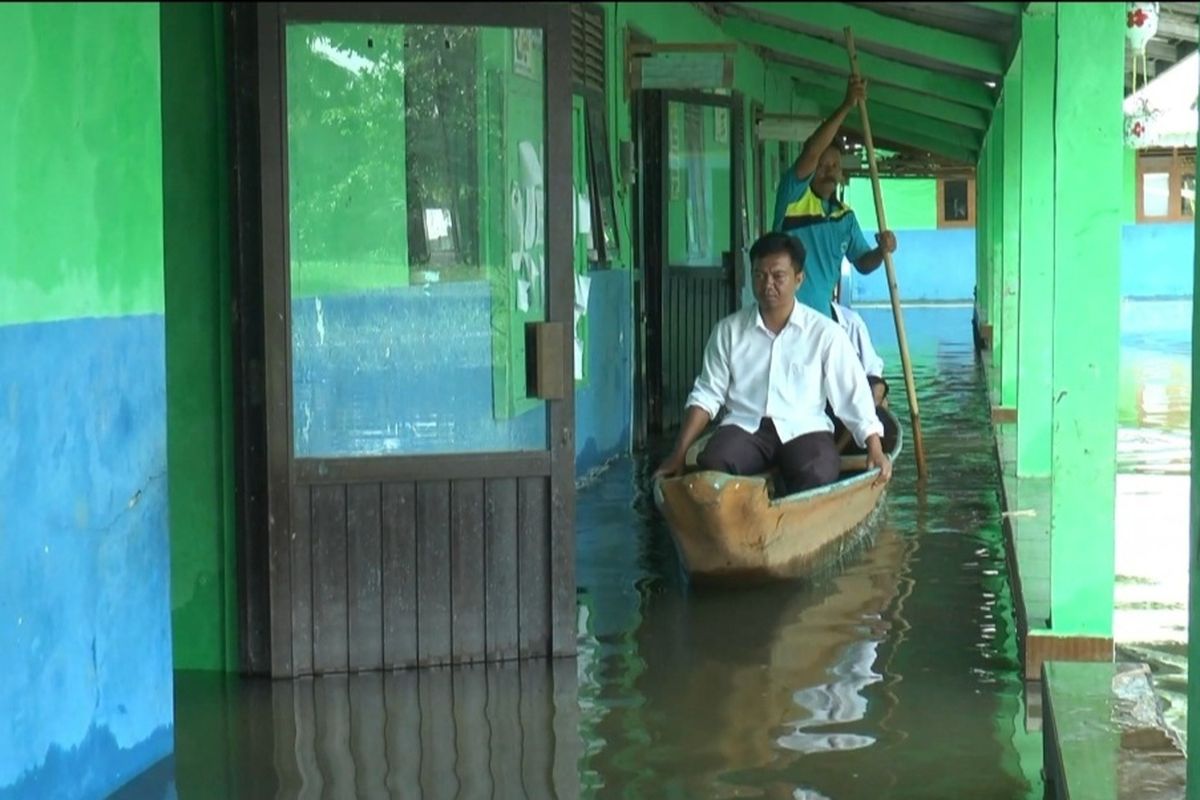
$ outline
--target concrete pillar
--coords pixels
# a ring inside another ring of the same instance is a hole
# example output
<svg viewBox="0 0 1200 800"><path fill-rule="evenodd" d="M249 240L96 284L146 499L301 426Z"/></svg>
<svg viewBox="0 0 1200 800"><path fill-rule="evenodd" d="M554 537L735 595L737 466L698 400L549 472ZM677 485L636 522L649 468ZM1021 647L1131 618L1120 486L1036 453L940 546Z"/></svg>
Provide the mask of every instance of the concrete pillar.
<svg viewBox="0 0 1200 800"><path fill-rule="evenodd" d="M1000 295L1000 323L1002 347L999 352L1000 364L1000 388L999 405L1009 409L1014 408L1017 401L1018 373L1019 268L1021 259L1020 238L1020 212L1021 116L1022 69L1018 52L1004 81L1004 111L1002 119L997 121L1003 133L1001 157L1002 171L1000 176L1003 227L999 233L1001 258Z"/></svg>
<svg viewBox="0 0 1200 800"><path fill-rule="evenodd" d="M1017 406L1018 410L1016 467L1018 477L1049 477L1051 465L1051 430L1052 348L1046 345L1052 340L1054 301L1054 102L1056 62L1055 4L1043 3L1037 11L1026 11L1022 18L1022 43L1017 57L1021 66L1021 136L1019 224L1020 270Z"/></svg>
<svg viewBox="0 0 1200 800"><path fill-rule="evenodd" d="M989 230L988 141L986 135L977 162L976 183L976 302L982 336L992 323L991 307L991 292L989 256L990 252L990 245L988 240Z"/></svg>
<svg viewBox="0 0 1200 800"><path fill-rule="evenodd" d="M992 364L994 368L993 391L993 403L999 400L999 382L1000 354L1004 345L1003 307L1004 303L1003 286L1004 265L1003 252L1004 241L1003 234L1005 222L1003 188L1004 122L1006 111L1004 99L1001 98L994 113L989 133L989 228L991 296L993 335Z"/></svg>
<svg viewBox="0 0 1200 800"><path fill-rule="evenodd" d="M1121 105L1123 98L1123 60L1112 56L1124 48L1124 5L1101 3L1059 4L1057 10L1057 57L1054 129L1059 144L1054 149L1054 231L1052 407L1051 592L1052 627L1054 635L1091 639L1098 658L1107 639L1110 658L1113 614L1115 471L1119 345L1120 272L1123 141Z"/></svg>

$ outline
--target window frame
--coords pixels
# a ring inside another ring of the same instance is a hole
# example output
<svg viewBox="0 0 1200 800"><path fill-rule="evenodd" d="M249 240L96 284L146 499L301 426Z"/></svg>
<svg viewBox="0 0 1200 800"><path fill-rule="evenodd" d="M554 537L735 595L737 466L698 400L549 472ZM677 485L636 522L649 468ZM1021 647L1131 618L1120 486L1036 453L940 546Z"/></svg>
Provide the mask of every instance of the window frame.
<svg viewBox="0 0 1200 800"><path fill-rule="evenodd" d="M954 176L938 176L937 181L937 229L973 228L977 225L976 210L975 178L971 176L958 175ZM945 215L945 184L950 181L965 181L967 185L967 203L968 211L966 220L946 220Z"/></svg>
<svg viewBox="0 0 1200 800"><path fill-rule="evenodd" d="M1135 217L1138 224L1191 222L1195 219L1194 215L1185 214L1182 209L1182 192L1183 176L1187 170L1187 161L1191 159L1191 172L1194 182L1196 151L1191 149L1173 149L1168 151L1154 150L1138 152L1136 158L1135 181ZM1168 214L1160 216L1150 216L1145 213L1144 204L1144 176L1148 174L1163 174L1168 174Z"/></svg>
<svg viewBox="0 0 1200 800"><path fill-rule="evenodd" d="M572 66L572 93L583 99L585 120L584 143L586 154L588 191L591 210L594 249L588 253L589 267L593 269L611 269L621 260L621 249L615 192L615 177L609 139L609 119L607 111L608 79L608 50L609 36L602 6L595 3L572 4L572 13L593 18L602 33L604 43L600 68L602 86L588 81ZM607 231L611 231L611 242L608 241Z"/></svg>

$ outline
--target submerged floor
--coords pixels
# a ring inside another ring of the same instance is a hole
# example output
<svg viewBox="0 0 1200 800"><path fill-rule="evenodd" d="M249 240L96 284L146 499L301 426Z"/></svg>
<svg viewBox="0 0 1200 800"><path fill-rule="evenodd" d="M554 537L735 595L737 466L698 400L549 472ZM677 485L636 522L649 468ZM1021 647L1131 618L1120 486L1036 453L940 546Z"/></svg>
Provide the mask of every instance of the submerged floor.
<svg viewBox="0 0 1200 800"><path fill-rule="evenodd" d="M683 580L671 543L643 488L654 457L620 461L578 497L579 659L544 664L331 678L290 682L233 681L197 674L177 674L177 754L122 797L684 797L845 798L1041 798L1041 734L1027 733L1011 597L1007 583L985 389L971 348L970 308L917 308L906 312L931 473L928 489L917 492L911 451L902 455L875 538L838 570L819 582L720 592L691 591ZM900 372L889 320L884 311L866 310L890 372ZM902 381L895 380L894 408L907 423Z"/></svg>
<svg viewBox="0 0 1200 800"><path fill-rule="evenodd" d="M1148 663L1155 673L1155 687L1166 702L1165 720L1186 740L1187 626L1191 444L1190 440L1192 300L1125 300L1122 307L1122 322L1116 513L1116 574L1114 628L1119 658Z"/></svg>

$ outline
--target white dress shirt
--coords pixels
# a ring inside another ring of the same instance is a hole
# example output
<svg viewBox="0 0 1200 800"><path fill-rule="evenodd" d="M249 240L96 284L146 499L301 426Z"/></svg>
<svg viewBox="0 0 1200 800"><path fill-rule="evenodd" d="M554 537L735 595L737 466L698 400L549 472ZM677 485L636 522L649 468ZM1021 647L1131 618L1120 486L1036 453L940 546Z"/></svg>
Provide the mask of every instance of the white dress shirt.
<svg viewBox="0 0 1200 800"><path fill-rule="evenodd" d="M859 357L868 376L883 378L884 362L873 347L867 326L861 315L847 307L836 303L831 303L835 317L847 334Z"/></svg>
<svg viewBox="0 0 1200 800"><path fill-rule="evenodd" d="M752 434L759 428L763 417L771 418L782 443L801 435L819 431L833 432L833 423L825 412L827 400L862 448L870 434L884 435L865 372L850 341L838 323L797 301L788 321L778 335L772 333L763 322L755 303L719 321L705 348L702 370L685 405L701 407L713 418L723 405L730 411L721 425L734 424Z"/></svg>

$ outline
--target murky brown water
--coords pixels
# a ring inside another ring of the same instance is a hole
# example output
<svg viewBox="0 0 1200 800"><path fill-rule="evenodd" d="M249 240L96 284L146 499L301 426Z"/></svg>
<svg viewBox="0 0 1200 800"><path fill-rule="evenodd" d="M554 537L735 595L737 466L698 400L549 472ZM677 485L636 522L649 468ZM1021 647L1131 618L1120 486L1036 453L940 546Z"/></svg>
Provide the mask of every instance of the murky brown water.
<svg viewBox="0 0 1200 800"><path fill-rule="evenodd" d="M578 508L579 655L575 661L272 683L177 675L177 755L124 797L507 797L937 799L1042 797L1040 733L1026 733L1011 598L1006 576L986 399L970 343L970 309L915 309L907 314L931 473L928 489L917 491L911 451L902 456L875 537L838 570L815 582L703 593L687 587L670 541L644 487L655 456L620 462L580 494ZM897 375L899 367L887 312L867 311L882 354ZM901 380L892 394L899 418L908 421Z"/></svg>

